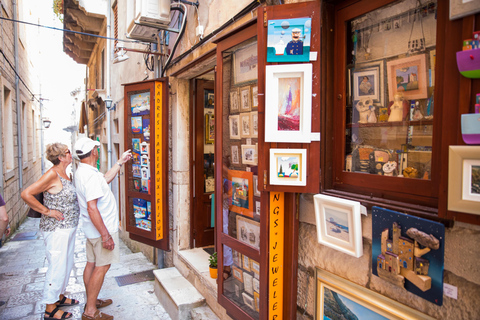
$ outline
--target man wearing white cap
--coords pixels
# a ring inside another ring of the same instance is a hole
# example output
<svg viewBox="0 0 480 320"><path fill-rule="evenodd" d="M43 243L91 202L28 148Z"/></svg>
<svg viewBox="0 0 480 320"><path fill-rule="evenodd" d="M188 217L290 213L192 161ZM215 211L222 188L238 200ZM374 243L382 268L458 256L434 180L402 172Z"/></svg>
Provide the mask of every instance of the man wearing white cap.
<svg viewBox="0 0 480 320"><path fill-rule="evenodd" d="M300 39L301 35L301 31L299 28L296 28L292 29L292 40L287 44L286 51L287 55L303 55L303 41Z"/></svg>
<svg viewBox="0 0 480 320"><path fill-rule="evenodd" d="M111 304L112 300L97 299L104 280L104 276L109 269L111 264L119 261L118 234L119 221L116 201L108 185L115 177L124 163L132 158L130 150L124 152L116 164L104 175L95 167L99 156L99 150L100 142L84 137L75 142L74 152L81 161L75 175L75 182L78 201L80 209L80 219L83 230L87 239L86 246L87 263L83 275L84 283L86 288L87 300L81 320L110 320L114 317L99 311L97 309Z"/></svg>

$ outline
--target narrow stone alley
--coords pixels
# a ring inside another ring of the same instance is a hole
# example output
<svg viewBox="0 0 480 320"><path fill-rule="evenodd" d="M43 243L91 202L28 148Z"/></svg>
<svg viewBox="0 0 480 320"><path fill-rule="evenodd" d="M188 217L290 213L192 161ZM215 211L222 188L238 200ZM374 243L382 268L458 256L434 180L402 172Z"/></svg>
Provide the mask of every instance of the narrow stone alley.
<svg viewBox="0 0 480 320"><path fill-rule="evenodd" d="M42 297L43 286L48 265L45 256L43 237L38 229L39 219L27 218L19 228L0 249L0 319L5 320L34 320L43 319L45 307L40 301ZM123 276L155 269L154 265L148 261L142 253L134 253L120 240L120 263L113 264L107 274L99 298L109 298L113 300L113 304L100 310L114 316L116 320L131 319L150 319L167 320L171 318L160 304L154 292L154 281L145 281L137 283L119 286L115 277ZM82 314L86 299L86 294L82 276L86 262L85 239L83 232L79 229L76 237L74 265L67 290L67 295L80 301L79 305L72 307L64 307L61 309L73 313L72 320L81 319ZM32 237L30 239L18 241L12 241L19 234Z"/></svg>

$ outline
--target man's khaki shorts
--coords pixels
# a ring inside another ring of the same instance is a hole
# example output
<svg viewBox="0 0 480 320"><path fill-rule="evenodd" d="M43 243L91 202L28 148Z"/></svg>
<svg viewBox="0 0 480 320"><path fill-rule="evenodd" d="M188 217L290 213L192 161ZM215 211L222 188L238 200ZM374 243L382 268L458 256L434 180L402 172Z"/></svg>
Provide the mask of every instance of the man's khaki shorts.
<svg viewBox="0 0 480 320"><path fill-rule="evenodd" d="M102 239L101 237L97 238L87 239L86 244L86 253L87 261L95 264L95 266L103 266L108 265L119 262L119 239L118 232L112 233L110 234L115 244L115 248L111 251L103 248Z"/></svg>

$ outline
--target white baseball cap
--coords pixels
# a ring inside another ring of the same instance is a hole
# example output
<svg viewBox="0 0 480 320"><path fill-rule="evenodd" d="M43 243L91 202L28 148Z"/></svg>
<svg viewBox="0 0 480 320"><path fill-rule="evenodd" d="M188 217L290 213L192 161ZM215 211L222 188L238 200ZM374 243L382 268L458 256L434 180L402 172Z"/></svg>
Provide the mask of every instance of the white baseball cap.
<svg viewBox="0 0 480 320"><path fill-rule="evenodd" d="M90 152L95 146L100 146L100 142L92 140L92 139L85 137L83 137L76 141L74 148L76 156L81 156L86 154Z"/></svg>

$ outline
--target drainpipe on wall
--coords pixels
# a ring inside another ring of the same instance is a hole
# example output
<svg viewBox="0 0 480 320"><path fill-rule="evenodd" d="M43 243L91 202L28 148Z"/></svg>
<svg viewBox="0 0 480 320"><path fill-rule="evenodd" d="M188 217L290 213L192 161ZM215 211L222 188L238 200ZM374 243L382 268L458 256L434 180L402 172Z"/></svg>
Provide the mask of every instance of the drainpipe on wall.
<svg viewBox="0 0 480 320"><path fill-rule="evenodd" d="M111 0L107 0L107 11L106 16L107 20L106 33L107 31L106 49L108 60L107 58L106 69L107 78L106 81L106 94L107 98L112 98L110 97L111 91L111 63L113 55L113 52L111 48L111 39L110 41L111 35ZM110 109L106 109L107 133L107 168L108 166L107 172L112 166L112 151L111 128L111 118ZM109 184L110 190L111 188L111 184Z"/></svg>
<svg viewBox="0 0 480 320"><path fill-rule="evenodd" d="M22 142L22 113L20 100L19 75L18 49L19 45L18 40L18 24L13 22L14 30L14 50L15 62L14 60L16 76L15 77L16 98L17 120L17 135L18 157L18 167L19 187L20 191L23 187L23 159L22 155L23 151ZM17 5L16 1L12 1L13 7L13 15L14 19L17 19Z"/></svg>

